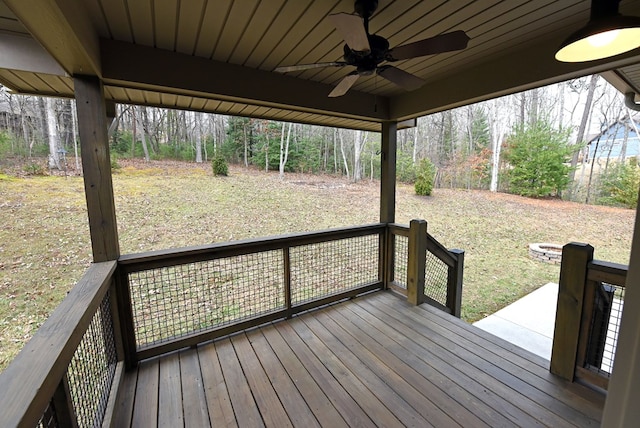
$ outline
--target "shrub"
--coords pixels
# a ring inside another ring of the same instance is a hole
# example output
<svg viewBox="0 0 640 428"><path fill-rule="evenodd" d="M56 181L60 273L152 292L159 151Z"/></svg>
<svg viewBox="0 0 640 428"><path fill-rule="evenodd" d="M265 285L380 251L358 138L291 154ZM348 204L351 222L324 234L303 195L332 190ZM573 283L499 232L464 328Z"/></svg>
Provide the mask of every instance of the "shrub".
<svg viewBox="0 0 640 428"><path fill-rule="evenodd" d="M218 155L213 158L212 162L212 166L213 174L217 176L219 175L226 176L228 175L228 164L226 160L223 156Z"/></svg>
<svg viewBox="0 0 640 428"><path fill-rule="evenodd" d="M111 169L112 171L116 171L121 169L121 165L118 163L118 159L117 155L113 154L111 154L110 157L110 163Z"/></svg>
<svg viewBox="0 0 640 428"><path fill-rule="evenodd" d="M46 171L44 167L36 162L32 161L30 163L26 164L23 167L23 171L27 174L25 175L38 176L42 176L46 175Z"/></svg>
<svg viewBox="0 0 640 428"><path fill-rule="evenodd" d="M601 175L600 182L600 197L597 202L606 205L622 206L628 208L635 208L638 201L638 190L640 186L640 168L635 158L631 158L628 163L621 163L609 166L606 172Z"/></svg>
<svg viewBox="0 0 640 428"><path fill-rule="evenodd" d="M538 122L527 128L519 128L508 139L504 155L509 167L506 174L509 192L523 196L534 197L556 196L566 189L569 183L569 175L570 167L566 164L575 147L568 146L568 131L553 129L548 123Z"/></svg>
<svg viewBox="0 0 640 428"><path fill-rule="evenodd" d="M436 172L435 167L431 161L428 158L421 160L421 161L417 169L416 175L416 179L414 187L416 194L424 196L428 196L432 193Z"/></svg>
<svg viewBox="0 0 640 428"><path fill-rule="evenodd" d="M404 153L399 151L397 154L396 169L396 177L397 181L405 183L415 183L416 179L416 166L414 165L412 157Z"/></svg>

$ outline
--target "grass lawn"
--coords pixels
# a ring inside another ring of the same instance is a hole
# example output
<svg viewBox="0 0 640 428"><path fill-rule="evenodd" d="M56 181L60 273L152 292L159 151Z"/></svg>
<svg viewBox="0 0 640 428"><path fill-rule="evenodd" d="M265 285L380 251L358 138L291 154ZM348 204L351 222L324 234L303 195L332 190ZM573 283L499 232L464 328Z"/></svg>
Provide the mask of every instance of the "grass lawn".
<svg viewBox="0 0 640 428"><path fill-rule="evenodd" d="M377 222L379 213L379 183L366 180L355 184L343 178L288 173L282 181L277 174L231 166L229 177L213 177L209 166L172 162L121 162L124 167L113 175L117 214L122 254L145 251ZM483 317L550 281L557 281L560 267L533 261L528 256L528 244L535 242L566 243L572 241L588 242L595 247L596 258L621 263L628 263L635 211L577 204L555 200L535 200L491 192L436 189L431 197L417 197L410 186L398 185L396 222L407 224L411 218L426 218L430 233L446 246L466 250L462 317L471 322ZM82 178L76 176L16 178L0 175L0 210L2 221L0 232L0 371L12 359L82 274L90 262L91 252Z"/></svg>

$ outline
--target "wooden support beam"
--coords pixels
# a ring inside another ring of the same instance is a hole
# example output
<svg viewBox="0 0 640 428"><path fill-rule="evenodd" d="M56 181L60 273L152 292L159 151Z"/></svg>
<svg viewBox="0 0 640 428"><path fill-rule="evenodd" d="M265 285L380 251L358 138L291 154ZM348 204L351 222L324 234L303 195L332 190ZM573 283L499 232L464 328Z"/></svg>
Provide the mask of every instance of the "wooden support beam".
<svg viewBox="0 0 640 428"><path fill-rule="evenodd" d="M636 214L629 268L625 284L625 292L624 305L613 372L610 379L605 407L602 422L602 427L626 427L637 426L640 416L640 407L637 400L640 395L640 217ZM638 204L636 213L640 212L640 204Z"/></svg>
<svg viewBox="0 0 640 428"><path fill-rule="evenodd" d="M563 248L559 284L559 288L555 327L550 370L551 372L573 382L575 373L579 336L581 325L585 287L587 276L588 265L593 259L594 249L591 245L579 243L568 243Z"/></svg>
<svg viewBox="0 0 640 428"><path fill-rule="evenodd" d="M411 220L410 225L408 248L407 285L407 298L410 303L416 305L422 304L425 300L425 295L424 291L425 285L426 258L427 250L427 222L424 220Z"/></svg>
<svg viewBox="0 0 640 428"><path fill-rule="evenodd" d="M395 223L395 204L396 182L396 158L397 136L397 122L382 122L382 129L381 168L380 210L380 223Z"/></svg>
<svg viewBox="0 0 640 428"><path fill-rule="evenodd" d="M114 200L108 140L107 133L107 116L102 83L96 76L74 76L79 135L81 144L81 150L85 189L94 262L99 262L117 259L120 254Z"/></svg>
<svg viewBox="0 0 640 428"><path fill-rule="evenodd" d="M380 222L388 224L395 222L395 203L396 181L396 157L397 135L397 122L382 122L381 149L381 167L380 202ZM381 276L383 279L385 290L393 280L395 247L395 241L393 236L387 227L383 241L384 251L381 251Z"/></svg>
<svg viewBox="0 0 640 428"><path fill-rule="evenodd" d="M304 112L323 114L375 122L388 119L389 98L352 90L338 98L326 97L334 87L319 82L304 80L286 75L166 50L108 39L101 39L100 43L103 79L105 84L140 89L147 89L160 92L179 93L202 97L274 108L281 108Z"/></svg>
<svg viewBox="0 0 640 428"><path fill-rule="evenodd" d="M4 0L4 2L37 41L55 60L65 71L71 75L78 73L89 74L99 74L101 71L99 41L97 33L93 27L92 22L83 3L75 0Z"/></svg>

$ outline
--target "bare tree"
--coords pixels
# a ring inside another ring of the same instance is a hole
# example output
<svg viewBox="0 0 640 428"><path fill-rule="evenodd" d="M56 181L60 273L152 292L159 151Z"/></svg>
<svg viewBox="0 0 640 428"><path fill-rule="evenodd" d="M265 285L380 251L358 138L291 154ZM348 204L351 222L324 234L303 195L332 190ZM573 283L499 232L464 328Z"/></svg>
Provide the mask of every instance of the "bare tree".
<svg viewBox="0 0 640 428"><path fill-rule="evenodd" d="M354 134L354 151L353 176L353 181L356 182L362 179L362 167L361 163L362 153L369 133L358 130L355 130L353 136Z"/></svg>
<svg viewBox="0 0 640 428"><path fill-rule="evenodd" d="M58 150L59 150L59 146L56 115L55 108L55 101L48 97L44 97L44 106L46 121L46 127L47 139L49 146L49 168L61 169Z"/></svg>
<svg viewBox="0 0 640 428"><path fill-rule="evenodd" d="M347 178L351 177L350 176L348 164L347 159L345 152L344 141L344 136L343 134L345 131L341 129L337 131L340 142L340 148L342 156L344 168Z"/></svg>
<svg viewBox="0 0 640 428"><path fill-rule="evenodd" d="M139 129L145 160L145 161L150 162L150 157L146 137L146 131L142 121L140 119L140 114L136 114L136 108L132 109L133 119L134 122L137 126L134 125L133 132L133 140L137 140L136 129ZM138 107L143 115L146 116L146 107Z"/></svg>
<svg viewBox="0 0 640 428"><path fill-rule="evenodd" d="M579 127L577 133L574 145L578 146L583 143L587 127L588 119L590 115L594 96L597 85L598 75L596 74L591 76L589 83L589 87L582 115ZM571 168L569 174L569 182L574 184L575 178L575 171L579 157L579 150L575 150L571 159ZM570 200L574 194L574 187L576 186L571 185L568 190L568 196Z"/></svg>
<svg viewBox="0 0 640 428"><path fill-rule="evenodd" d="M289 147L292 125L291 121L289 123L288 130L286 138L286 145L285 142L285 132L286 124L284 121L282 124L282 129L280 146L279 167L279 173L280 179L284 179L284 172L285 166L287 162L289 153Z"/></svg>

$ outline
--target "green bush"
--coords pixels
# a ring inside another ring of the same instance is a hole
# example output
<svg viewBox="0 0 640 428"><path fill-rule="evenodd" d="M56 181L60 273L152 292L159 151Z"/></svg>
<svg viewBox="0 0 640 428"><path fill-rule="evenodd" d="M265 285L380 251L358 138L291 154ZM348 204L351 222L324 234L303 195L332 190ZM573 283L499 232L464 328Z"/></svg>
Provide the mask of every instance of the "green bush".
<svg viewBox="0 0 640 428"><path fill-rule="evenodd" d="M628 163L619 163L614 165L610 165L606 172L600 177L600 196L598 203L629 208L636 208L638 200L638 192L640 185L640 168L635 158L631 158Z"/></svg>
<svg viewBox="0 0 640 428"><path fill-rule="evenodd" d="M42 176L46 175L46 170L43 166L38 163L34 161L32 161L23 166L23 171L24 171L26 175L37 176Z"/></svg>
<svg viewBox="0 0 640 428"><path fill-rule="evenodd" d="M532 197L558 196L568 185L570 168L567 163L575 147L568 146L568 131L553 129L548 123L538 122L527 128L518 128L515 133L508 138L504 158L508 165L505 176L509 192L523 196Z"/></svg>
<svg viewBox="0 0 640 428"><path fill-rule="evenodd" d="M417 169L416 176L416 180L414 186L416 194L424 196L429 196L432 192L434 183L436 170L434 164L429 160L431 159L426 158L421 161Z"/></svg>
<svg viewBox="0 0 640 428"><path fill-rule="evenodd" d="M397 181L405 183L415 183L416 179L417 170L414 164L411 156L405 153L399 151L397 154L396 169L396 177Z"/></svg>
<svg viewBox="0 0 640 428"><path fill-rule="evenodd" d="M114 171L121 169L121 165L119 164L117 155L112 153L111 155L110 153L110 162L111 170Z"/></svg>
<svg viewBox="0 0 640 428"><path fill-rule="evenodd" d="M215 156L212 161L212 166L213 174L217 176L218 175L227 176L228 174L228 164L225 158L221 156Z"/></svg>

